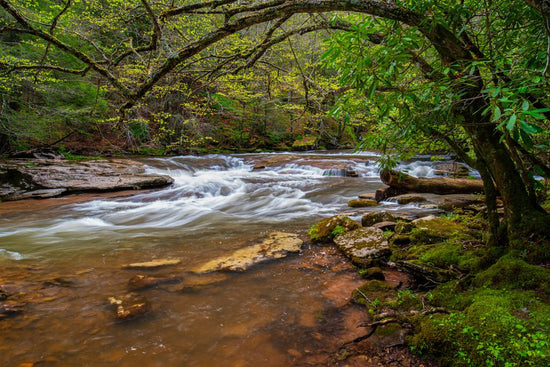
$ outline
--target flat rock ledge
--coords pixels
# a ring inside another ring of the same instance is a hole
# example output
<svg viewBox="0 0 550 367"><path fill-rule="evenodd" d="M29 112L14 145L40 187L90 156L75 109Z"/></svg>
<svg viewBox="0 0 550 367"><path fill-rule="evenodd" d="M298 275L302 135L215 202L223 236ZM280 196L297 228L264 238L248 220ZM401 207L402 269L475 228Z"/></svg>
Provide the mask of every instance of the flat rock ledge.
<svg viewBox="0 0 550 367"><path fill-rule="evenodd" d="M49 159L10 159L0 161L0 200L17 200L31 198L46 198L71 193L110 191L116 191L132 189L142 189L166 186L173 183L173 179L165 175L144 174L145 168L141 163L126 159L104 160L68 161Z"/></svg>
<svg viewBox="0 0 550 367"><path fill-rule="evenodd" d="M201 274L217 271L227 271L240 272L245 271L256 264L267 261L286 257L290 253L300 252L303 241L299 239L297 234L280 232L274 232L269 234L267 239L258 244L243 248L235 251L227 255L212 260L192 270L194 273Z"/></svg>

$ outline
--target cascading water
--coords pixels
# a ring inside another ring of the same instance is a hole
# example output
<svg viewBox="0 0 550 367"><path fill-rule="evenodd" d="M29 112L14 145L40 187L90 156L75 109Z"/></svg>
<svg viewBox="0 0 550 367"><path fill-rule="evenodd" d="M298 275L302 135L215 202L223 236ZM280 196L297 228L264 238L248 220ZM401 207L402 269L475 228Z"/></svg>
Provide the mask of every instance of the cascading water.
<svg viewBox="0 0 550 367"><path fill-rule="evenodd" d="M40 206L48 201L38 201L31 212L4 212L0 221L0 265L11 278L0 278L0 285L5 282L14 290L34 294L25 316L0 321L0 340L0 364L11 365L38 362L47 355L68 365L128 365L203 366L217 363L224 365L288 365L290 361L285 348L291 348L292 340L276 349L271 338L286 327L295 328L316 327L313 314L322 312L328 301L323 297L324 283L333 281L338 275L325 271L316 272L314 277L299 267L299 257L259 267L245 274L232 277L222 285L192 294L152 289L146 294L155 306L150 317L122 326L115 321L106 303L107 297L127 291L128 278L136 274L120 269L123 264L161 258L176 258L182 261L180 268L164 271L183 272L222 254L256 242L272 231L297 232L304 237L308 227L320 219L349 209L346 202L364 192L372 192L381 187L374 153L350 154L305 154L292 155L292 160L254 170L254 164L267 156L255 154L229 156L217 155L143 159L150 173L168 174L176 180L170 187L123 197L114 197L59 206ZM325 171L338 167L350 168L358 174L358 178L324 176ZM57 286L57 279L70 278L71 286ZM299 256L315 256L315 247ZM396 209L396 203L383 203L383 208ZM411 173L420 169L410 166Z"/></svg>

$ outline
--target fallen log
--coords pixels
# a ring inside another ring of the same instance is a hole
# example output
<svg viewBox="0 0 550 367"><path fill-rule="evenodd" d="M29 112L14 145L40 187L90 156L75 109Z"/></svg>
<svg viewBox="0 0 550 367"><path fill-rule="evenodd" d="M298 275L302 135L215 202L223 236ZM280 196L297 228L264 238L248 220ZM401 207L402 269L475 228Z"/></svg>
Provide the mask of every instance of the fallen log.
<svg viewBox="0 0 550 367"><path fill-rule="evenodd" d="M444 195L447 194L464 194L483 193L483 184L482 180L476 179L461 179L444 177L424 178L417 178L401 172L392 170L381 172L380 176L383 183L399 191L422 193L431 193Z"/></svg>

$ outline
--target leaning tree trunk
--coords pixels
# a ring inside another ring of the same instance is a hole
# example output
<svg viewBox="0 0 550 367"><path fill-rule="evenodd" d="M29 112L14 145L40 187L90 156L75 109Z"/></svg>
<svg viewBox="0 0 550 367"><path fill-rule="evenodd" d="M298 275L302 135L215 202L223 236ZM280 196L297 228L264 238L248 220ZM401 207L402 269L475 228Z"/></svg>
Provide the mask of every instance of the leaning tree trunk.
<svg viewBox="0 0 550 367"><path fill-rule="evenodd" d="M495 125L487 122L481 114L487 104L479 94L476 102L472 102L463 112L465 117L469 117L463 125L464 129L470 137L478 160L482 161L486 166L502 199L505 209L505 218L503 224L506 228L510 248L521 250L527 250L527 255L531 261L540 261L545 262L550 261L550 215L543 210L530 196L518 170L501 138L502 133L497 130ZM488 176L483 179L489 180Z"/></svg>

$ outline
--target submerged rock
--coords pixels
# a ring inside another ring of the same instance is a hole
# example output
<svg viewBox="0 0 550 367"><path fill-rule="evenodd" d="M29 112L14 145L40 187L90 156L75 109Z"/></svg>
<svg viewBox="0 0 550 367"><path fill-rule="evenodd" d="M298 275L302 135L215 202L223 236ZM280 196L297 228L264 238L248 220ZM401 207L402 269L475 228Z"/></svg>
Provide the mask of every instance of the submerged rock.
<svg viewBox="0 0 550 367"><path fill-rule="evenodd" d="M384 236L383 231L377 228L371 227L367 227L354 230L334 239L335 243L346 256L351 259L354 264L361 266L371 266L375 260L377 260L389 256L391 253L390 247L387 240Z"/></svg>
<svg viewBox="0 0 550 367"><path fill-rule="evenodd" d="M145 275L136 275L129 280L128 284L129 290L136 290L148 288L155 287L159 285L166 284L178 283L182 281L182 277L178 276L174 276L156 277Z"/></svg>
<svg viewBox="0 0 550 367"><path fill-rule="evenodd" d="M237 250L231 254L214 259L194 269L193 272L201 274L216 271L244 271L258 263L274 259L286 257L289 253L300 252L303 241L299 239L297 234L280 232L275 232L269 234L267 239L258 244Z"/></svg>
<svg viewBox="0 0 550 367"><path fill-rule="evenodd" d="M182 283L175 291L188 292L197 291L208 287L225 281L231 277L227 274L217 273L210 273L206 274L190 274L186 275Z"/></svg>
<svg viewBox="0 0 550 367"><path fill-rule="evenodd" d="M129 293L125 295L120 297L109 297L109 301L112 305L116 306L116 315L117 319L124 320L133 319L143 315L150 311L151 311L151 306L148 300L143 296L139 294L135 293Z"/></svg>
<svg viewBox="0 0 550 367"><path fill-rule="evenodd" d="M23 312L24 310L25 305L23 303L12 301L6 301L0 304L0 318L6 317L15 314Z"/></svg>
<svg viewBox="0 0 550 367"><path fill-rule="evenodd" d="M152 269L164 267L169 266L177 265L181 263L181 260L177 259L155 259L153 260L148 262L136 263L127 264L122 266L123 269Z"/></svg>

